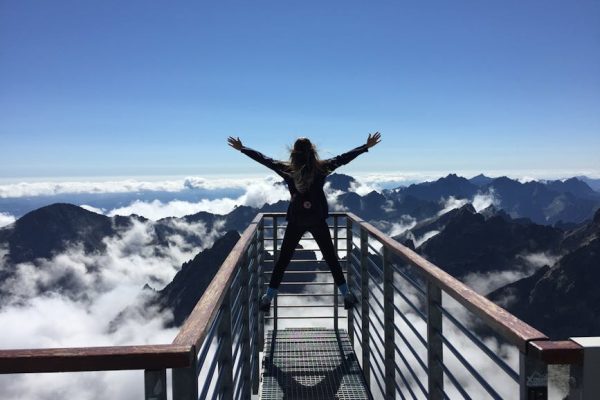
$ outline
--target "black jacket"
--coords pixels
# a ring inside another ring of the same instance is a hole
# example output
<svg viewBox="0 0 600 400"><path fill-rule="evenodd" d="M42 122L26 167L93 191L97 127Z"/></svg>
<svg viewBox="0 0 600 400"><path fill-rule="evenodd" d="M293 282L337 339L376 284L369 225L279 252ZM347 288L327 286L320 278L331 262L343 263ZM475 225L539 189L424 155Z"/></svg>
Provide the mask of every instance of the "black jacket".
<svg viewBox="0 0 600 400"><path fill-rule="evenodd" d="M365 144L350 151L335 157L323 161L323 168L324 172L317 172L311 185L305 193L299 192L296 187L290 171L285 163L268 157L257 151L244 146L240 150L249 157L273 170L285 180L291 195L291 200L286 213L286 221L293 222L303 225L312 225L328 217L328 205L323 189L326 176L332 172L337 168L350 162L360 154L368 151L368 147Z"/></svg>

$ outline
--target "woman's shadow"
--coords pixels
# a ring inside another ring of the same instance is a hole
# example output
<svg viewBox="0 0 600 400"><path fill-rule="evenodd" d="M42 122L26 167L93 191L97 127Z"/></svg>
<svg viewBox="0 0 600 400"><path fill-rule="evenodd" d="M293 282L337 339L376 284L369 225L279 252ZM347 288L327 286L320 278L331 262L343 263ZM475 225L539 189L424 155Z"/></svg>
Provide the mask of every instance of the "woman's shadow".
<svg viewBox="0 0 600 400"><path fill-rule="evenodd" d="M345 350L338 332L336 332L336 341L341 360L335 368L331 368L331 359L327 359L323 364L309 367L297 368L291 372L286 371L274 362L277 331L273 331L270 344L269 355L265 361L264 369L271 378L275 378L283 394L283 399L289 400L302 399L316 400L321 399L332 399L339 392L344 380L347 384L352 383L352 393L356 391L356 383L360 382L361 386L365 389L365 398L369 399L364 383L364 379L354 352ZM302 384L301 381L307 381L307 384ZM318 379L317 384L312 383Z"/></svg>

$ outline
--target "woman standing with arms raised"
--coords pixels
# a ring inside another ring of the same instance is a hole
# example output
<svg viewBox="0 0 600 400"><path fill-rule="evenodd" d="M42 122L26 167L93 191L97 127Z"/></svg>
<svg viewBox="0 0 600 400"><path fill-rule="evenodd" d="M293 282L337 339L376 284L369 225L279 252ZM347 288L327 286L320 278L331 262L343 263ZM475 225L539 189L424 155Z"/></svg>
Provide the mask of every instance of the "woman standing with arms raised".
<svg viewBox="0 0 600 400"><path fill-rule="evenodd" d="M328 205L323 189L326 176L330 174L337 168L350 162L360 154L379 143L381 135L377 132L369 136L365 144L345 153L327 160L320 160L315 147L308 138L298 138L295 142L288 161L280 161L272 159L257 151L244 146L239 138L229 137L228 142L230 146L238 150L260 163L273 170L285 180L291 195L291 199L286 215L287 224L278 259L275 264L267 292L261 299L260 306L261 311L268 311L272 300L276 295L285 271L302 236L306 231L310 232L317 243L332 274L335 282L344 298L344 305L346 309L350 308L357 302L356 298L349 290L333 245L326 219L328 215Z"/></svg>

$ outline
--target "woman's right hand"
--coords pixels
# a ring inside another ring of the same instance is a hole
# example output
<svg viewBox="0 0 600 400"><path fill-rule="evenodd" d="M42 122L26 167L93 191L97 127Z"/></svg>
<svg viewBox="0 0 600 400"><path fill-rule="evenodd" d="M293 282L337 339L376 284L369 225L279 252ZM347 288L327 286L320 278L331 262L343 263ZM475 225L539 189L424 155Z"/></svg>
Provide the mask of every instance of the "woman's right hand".
<svg viewBox="0 0 600 400"><path fill-rule="evenodd" d="M237 150L242 150L240 149L244 146L243 145L239 137L235 138L231 136L228 139L228 144L232 147Z"/></svg>
<svg viewBox="0 0 600 400"><path fill-rule="evenodd" d="M374 146L381 141L381 135L379 132L375 132L373 135L369 134L366 145L369 149L370 148Z"/></svg>

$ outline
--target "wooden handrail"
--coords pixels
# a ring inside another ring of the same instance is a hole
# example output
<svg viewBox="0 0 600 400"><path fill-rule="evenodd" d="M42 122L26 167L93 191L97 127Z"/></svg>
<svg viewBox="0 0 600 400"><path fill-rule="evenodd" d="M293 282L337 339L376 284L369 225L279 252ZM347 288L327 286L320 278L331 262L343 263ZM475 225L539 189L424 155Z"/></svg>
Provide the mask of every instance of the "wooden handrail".
<svg viewBox="0 0 600 400"><path fill-rule="evenodd" d="M82 371L157 369L188 367L193 363L192 346L186 345L159 344L159 345L122 346L100 347L60 348L21 349L0 350L0 373L74 372Z"/></svg>
<svg viewBox="0 0 600 400"><path fill-rule="evenodd" d="M528 353L538 358L547 364L581 364L583 361L583 348L578 344L570 340L566 340L562 341L533 341L528 344Z"/></svg>
<svg viewBox="0 0 600 400"><path fill-rule="evenodd" d="M473 290L452 276L407 247L386 235L374 226L358 217L354 213L346 212L347 216L355 223L366 229L369 233L395 254L413 266L417 268L423 278L435 284L466 308L482 319L504 338L519 348L521 352L526 352L528 342L535 340L548 340L547 336L519 319L504 309Z"/></svg>
<svg viewBox="0 0 600 400"><path fill-rule="evenodd" d="M172 344L178 344L191 345L199 349L212 323L215 318L222 303L227 290L233 279L235 270L238 265L240 258L247 249L263 215L259 213L245 230L238 241L222 264L217 273L192 311L184 323L178 334Z"/></svg>

